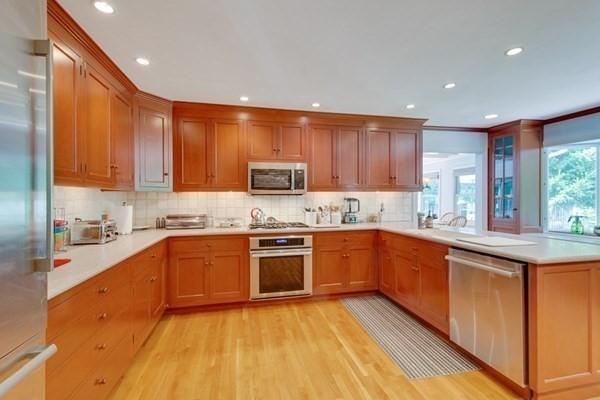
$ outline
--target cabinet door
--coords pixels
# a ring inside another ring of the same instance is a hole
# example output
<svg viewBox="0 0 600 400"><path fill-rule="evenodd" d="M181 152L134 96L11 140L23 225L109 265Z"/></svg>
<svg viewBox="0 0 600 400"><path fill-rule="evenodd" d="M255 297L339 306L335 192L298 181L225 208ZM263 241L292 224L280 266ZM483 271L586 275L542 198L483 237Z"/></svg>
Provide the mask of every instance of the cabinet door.
<svg viewBox="0 0 600 400"><path fill-rule="evenodd" d="M174 144L175 153L174 158L175 186L175 190L179 191L192 190L198 190L210 186L211 181L210 160L210 156L209 152L210 146L210 121L206 119L189 119L185 118L178 121Z"/></svg>
<svg viewBox="0 0 600 400"><path fill-rule="evenodd" d="M362 165L363 161L362 152L362 128L343 127L339 129L337 144L337 174L336 183L339 188L355 189L360 186L362 179Z"/></svg>
<svg viewBox="0 0 600 400"><path fill-rule="evenodd" d="M94 66L89 63L85 65L83 112L83 117L85 121L83 132L84 137L83 144L85 150L84 173L86 182L105 187L110 187L112 183L111 162L111 140L110 117L111 87L109 83Z"/></svg>
<svg viewBox="0 0 600 400"><path fill-rule="evenodd" d="M53 104L54 110L53 114L54 130L54 178L56 184L67 183L67 184L80 183L82 179L82 162L81 147L78 134L79 128L80 109L78 105L80 100L80 82L82 63L81 57L65 45L55 41L53 57Z"/></svg>
<svg viewBox="0 0 600 400"><path fill-rule="evenodd" d="M111 165L115 182L115 187L119 189L129 189L133 190L134 184L134 138L132 114L132 108L130 100L117 93L113 92L111 99L111 131L112 161Z"/></svg>
<svg viewBox="0 0 600 400"><path fill-rule="evenodd" d="M232 120L214 120L213 125L212 144L213 156L212 187L219 189L247 191L247 170L245 140L244 126L242 121Z"/></svg>
<svg viewBox="0 0 600 400"><path fill-rule="evenodd" d="M392 158L392 151L393 135L391 130L375 129L368 129L366 136L366 186L372 188L380 188L384 189L393 187L394 183L392 172L393 159Z"/></svg>
<svg viewBox="0 0 600 400"><path fill-rule="evenodd" d="M393 297L394 293L395 281L395 273L393 260L391 251L388 249L381 249L379 255L379 288L383 293L389 295L387 296Z"/></svg>
<svg viewBox="0 0 600 400"><path fill-rule="evenodd" d="M169 306L174 307L190 306L206 304L209 300L209 270L210 256L209 252L171 254L169 265L169 287L168 291L169 295Z"/></svg>
<svg viewBox="0 0 600 400"><path fill-rule="evenodd" d="M366 246L362 248L356 248L350 249L347 253L348 272L347 273L348 277L347 286L350 291L358 290L362 290L377 289L377 283L376 254L372 246Z"/></svg>
<svg viewBox="0 0 600 400"><path fill-rule="evenodd" d="M405 254L395 251L394 259L395 275L395 299L407 307L414 309L418 303L419 295L419 273L416 259L416 255L407 257Z"/></svg>
<svg viewBox="0 0 600 400"><path fill-rule="evenodd" d="M346 290L347 284L347 274L346 251L342 248L321 248L316 251L315 264L313 270L313 288L316 294L323 294L341 292Z"/></svg>
<svg viewBox="0 0 600 400"><path fill-rule="evenodd" d="M492 230L513 233L519 233L518 214L518 206L519 202L517 184L520 173L517 169L518 143L516 139L516 135L509 134L507 135L490 135L488 143L490 160L489 164L490 186L489 190L490 196L490 224Z"/></svg>
<svg viewBox="0 0 600 400"><path fill-rule="evenodd" d="M421 163L419 139L419 133L412 131L395 130L393 134L393 152L392 179L395 187L413 190L419 190L421 183Z"/></svg>
<svg viewBox="0 0 600 400"><path fill-rule="evenodd" d="M290 161L302 161L306 160L306 131L304 125L300 124L283 124L280 126L279 145L277 153L278 159Z"/></svg>
<svg viewBox="0 0 600 400"><path fill-rule="evenodd" d="M247 146L248 150L248 159L255 160L273 160L278 157L279 143L279 128L276 123L268 122L248 121L248 142Z"/></svg>
<svg viewBox="0 0 600 400"><path fill-rule="evenodd" d="M152 296L151 271L148 270L136 276L133 282L133 294L134 300L132 309L133 322L134 346L135 350L139 349L144 342L150 330L149 327L151 323L151 302Z"/></svg>
<svg viewBox="0 0 600 400"><path fill-rule="evenodd" d="M249 283L247 262L248 254L242 251L221 251L212 251L210 265L210 298L212 303L221 302L246 301L249 297L248 293L249 287Z"/></svg>
<svg viewBox="0 0 600 400"><path fill-rule="evenodd" d="M169 172L170 167L169 162L170 144L169 140L170 130L170 116L163 112L140 104L138 112L138 130L137 134L138 148L138 184L141 189L167 189L170 187Z"/></svg>
<svg viewBox="0 0 600 400"><path fill-rule="evenodd" d="M336 187L336 150L337 128L329 126L312 126L310 130L310 148L311 160L309 168L310 182L310 191L333 189Z"/></svg>
<svg viewBox="0 0 600 400"><path fill-rule="evenodd" d="M449 301L448 286L448 269L447 262L444 258L448 251L447 247L434 245L423 241L419 246L419 258L420 280L421 287L420 292L420 301L419 308L423 317L429 322L445 333L449 333L448 326Z"/></svg>
<svg viewBox="0 0 600 400"><path fill-rule="evenodd" d="M159 319L162 315L164 311L166 303L166 286L165 288L166 280L166 255L163 250L162 253L153 265L152 272L150 277L151 289L151 302L150 306L151 312L151 317L155 320Z"/></svg>

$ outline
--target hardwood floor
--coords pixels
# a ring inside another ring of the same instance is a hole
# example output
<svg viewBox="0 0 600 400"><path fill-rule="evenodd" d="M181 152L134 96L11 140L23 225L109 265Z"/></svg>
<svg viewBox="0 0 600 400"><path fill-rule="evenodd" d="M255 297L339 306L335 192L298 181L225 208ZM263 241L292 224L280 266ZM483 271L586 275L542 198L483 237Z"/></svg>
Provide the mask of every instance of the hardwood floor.
<svg viewBox="0 0 600 400"><path fill-rule="evenodd" d="M514 399L518 398L480 372L476 372L418 380L408 380L402 372L369 336L337 300L290 303L276 305L167 316L161 321L113 394L110 400L161 399L407 399Z"/></svg>

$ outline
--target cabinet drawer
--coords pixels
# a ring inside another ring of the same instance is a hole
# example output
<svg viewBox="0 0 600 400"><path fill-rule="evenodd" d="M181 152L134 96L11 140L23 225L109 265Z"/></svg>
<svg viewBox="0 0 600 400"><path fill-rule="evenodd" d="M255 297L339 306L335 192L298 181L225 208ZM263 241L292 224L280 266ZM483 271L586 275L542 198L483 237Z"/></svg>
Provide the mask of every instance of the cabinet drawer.
<svg viewBox="0 0 600 400"><path fill-rule="evenodd" d="M180 238L170 239L169 246L169 251L173 253L205 252L209 250L220 251L235 251L244 250L246 247L249 239L245 237L209 237L207 238Z"/></svg>
<svg viewBox="0 0 600 400"><path fill-rule="evenodd" d="M335 232L319 233L315 235L317 246L330 247L336 248L343 247L353 248L354 247L370 247L375 245L375 241L376 233L373 231L365 231L363 232Z"/></svg>
<svg viewBox="0 0 600 400"><path fill-rule="evenodd" d="M134 273L135 278L137 278L141 275L145 273L148 269L152 269L154 265L161 263L166 255L166 243L163 241L139 253L133 257L132 262Z"/></svg>
<svg viewBox="0 0 600 400"><path fill-rule="evenodd" d="M121 339L111 353L86 377L73 395L72 399L98 400L106 399L121 377L127 368L132 358L132 346L130 338L125 337Z"/></svg>

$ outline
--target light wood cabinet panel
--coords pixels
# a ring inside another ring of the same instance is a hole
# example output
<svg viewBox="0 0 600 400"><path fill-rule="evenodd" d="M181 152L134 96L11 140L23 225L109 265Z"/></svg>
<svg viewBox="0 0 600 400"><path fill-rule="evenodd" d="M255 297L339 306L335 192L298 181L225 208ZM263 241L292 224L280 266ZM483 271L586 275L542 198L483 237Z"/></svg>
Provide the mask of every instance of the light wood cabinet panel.
<svg viewBox="0 0 600 400"><path fill-rule="evenodd" d="M208 301L209 295L209 280L210 252L189 253L171 254L169 266L169 306L176 307L202 304Z"/></svg>
<svg viewBox="0 0 600 400"><path fill-rule="evenodd" d="M177 131L174 141L174 148L176 153L174 157L175 187L175 191L194 190L209 187L211 183L211 174L212 174L209 151L211 147L210 132L210 121L206 119L192 119L185 118L178 121Z"/></svg>
<svg viewBox="0 0 600 400"><path fill-rule="evenodd" d="M314 191L332 189L336 187L336 148L337 128L325 126L311 126L310 130L311 152L311 160L310 167L308 172L310 177L310 189Z"/></svg>
<svg viewBox="0 0 600 400"><path fill-rule="evenodd" d="M241 249L237 250L223 251L213 251L210 266L210 277L211 281L210 290L210 297L214 300L222 300L231 302L248 300L249 295L248 290L248 273L246 260L249 255Z"/></svg>
<svg viewBox="0 0 600 400"><path fill-rule="evenodd" d="M212 184L214 188L228 190L234 190L247 191L247 175L246 152L244 125L241 121L233 120L214 120L213 124L212 147L213 163Z"/></svg>
<svg viewBox="0 0 600 400"><path fill-rule="evenodd" d="M166 280L167 262L166 247L165 243L161 243L157 249L157 260L152 265L152 273L150 276L151 296L150 311L151 318L157 321L162 315L166 307Z"/></svg>
<svg viewBox="0 0 600 400"><path fill-rule="evenodd" d="M298 161L298 162L306 160L306 131L304 125L298 124L282 124L280 127L280 145L277 152L279 158L277 159L289 161Z"/></svg>
<svg viewBox="0 0 600 400"><path fill-rule="evenodd" d="M391 130L372 129L367 129L366 152L366 186L372 188L390 188L394 184L392 174L391 176L393 165L392 152L394 140L393 134Z"/></svg>
<svg viewBox="0 0 600 400"><path fill-rule="evenodd" d="M394 296L395 281L395 271L394 264L391 251L388 249L380 249L379 258L379 287L380 291L389 296L392 297Z"/></svg>
<svg viewBox="0 0 600 400"><path fill-rule="evenodd" d="M559 396L563 398L587 398L593 393L600 394L600 362L598 356L600 349L600 263L582 263L577 264L550 266L540 266L530 265L529 300L530 317L529 322L530 338L530 384L540 398Z"/></svg>
<svg viewBox="0 0 600 400"><path fill-rule="evenodd" d="M131 101L120 94L113 92L111 99L111 145L112 159L111 166L115 183L114 187L118 189L126 189L133 190L134 186L134 145L133 122L133 113Z"/></svg>
<svg viewBox="0 0 600 400"><path fill-rule="evenodd" d="M82 157L80 153L82 147L79 141L78 132L80 128L80 111L79 107L82 60L80 56L67 46L57 41L55 36L50 36L54 40L53 67L53 104L54 110L53 114L54 124L54 174L55 184L76 184L82 182Z"/></svg>
<svg viewBox="0 0 600 400"><path fill-rule="evenodd" d="M362 149L361 140L362 142L362 128L343 127L339 129L336 154L337 164L336 183L339 188L354 189L360 187L362 182L363 158L361 153Z"/></svg>
<svg viewBox="0 0 600 400"><path fill-rule="evenodd" d="M419 247L420 291L420 302L419 307L420 311L430 323L442 331L448 334L449 295L448 290L448 270L447 263L444 258L448 251L446 247L437 248L430 243L423 242Z"/></svg>
<svg viewBox="0 0 600 400"><path fill-rule="evenodd" d="M275 160L278 156L279 127L277 123L270 122L248 121L248 158L252 160Z"/></svg>
<svg viewBox="0 0 600 400"><path fill-rule="evenodd" d="M416 260L416 255L412 258L408 258L396 251L394 255L395 276L396 280L395 289L395 298L404 305L408 307L415 307L419 301L419 272Z"/></svg>
<svg viewBox="0 0 600 400"><path fill-rule="evenodd" d="M110 187L112 183L111 158L111 136L110 117L111 89L110 84L101 74L98 70L88 63L84 70L83 90L85 99L82 113L85 121L83 132L83 145L85 149L84 173L85 181L105 187Z"/></svg>
<svg viewBox="0 0 600 400"><path fill-rule="evenodd" d="M421 159L419 156L421 152L418 132L410 131L395 130L393 134L393 171L392 178L395 187L399 189L416 190L420 190L422 175Z"/></svg>
<svg viewBox="0 0 600 400"><path fill-rule="evenodd" d="M313 275L313 287L316 294L320 294L340 292L345 290L347 278L347 268L345 262L345 251L341 248L319 248L316 252L316 262Z"/></svg>
<svg viewBox="0 0 600 400"><path fill-rule="evenodd" d="M171 112L169 103L151 98L144 94L137 94L135 103L136 141L136 190L169 190L171 186L171 163L170 159L171 149Z"/></svg>
<svg viewBox="0 0 600 400"><path fill-rule="evenodd" d="M377 270L376 261L376 254L373 246L369 245L362 248L353 248L348 251L347 255L348 267L349 269L347 287L352 290L357 289L377 289L377 278L376 274Z"/></svg>

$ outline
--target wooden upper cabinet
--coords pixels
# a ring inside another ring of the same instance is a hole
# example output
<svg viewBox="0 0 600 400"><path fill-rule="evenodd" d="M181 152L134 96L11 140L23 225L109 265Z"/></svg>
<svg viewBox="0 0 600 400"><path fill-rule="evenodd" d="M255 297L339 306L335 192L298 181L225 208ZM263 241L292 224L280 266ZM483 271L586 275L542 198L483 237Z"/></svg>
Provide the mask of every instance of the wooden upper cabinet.
<svg viewBox="0 0 600 400"><path fill-rule="evenodd" d="M337 163L336 183L339 188L351 189L360 187L362 180L363 161L362 152L363 147L362 144L363 137L362 132L362 128L356 127L341 127L338 131L336 158Z"/></svg>
<svg viewBox="0 0 600 400"><path fill-rule="evenodd" d="M248 121L248 159L255 160L273 160L277 159L278 139L278 132L279 128L277 123L270 122Z"/></svg>
<svg viewBox="0 0 600 400"><path fill-rule="evenodd" d="M281 124L280 129L280 143L277 154L279 160L298 161L305 161L307 156L306 130L304 125L300 124L295 124L287 123L285 124Z"/></svg>
<svg viewBox="0 0 600 400"><path fill-rule="evenodd" d="M420 133L415 131L394 130L393 135L393 153L393 164L392 171L393 183L395 187L408 190L421 190L422 176L422 153L420 141Z"/></svg>
<svg viewBox="0 0 600 400"><path fill-rule="evenodd" d="M144 94L137 94L136 99L136 150L137 154L136 161L136 190L171 190L171 176L170 172L171 166L170 158L171 150L171 106L169 102Z"/></svg>
<svg viewBox="0 0 600 400"><path fill-rule="evenodd" d="M309 182L311 191L332 189L336 187L336 174L337 170L336 161L336 148L337 128L333 126L310 126L310 137L311 159L308 173L310 178Z"/></svg>
<svg viewBox="0 0 600 400"><path fill-rule="evenodd" d="M247 191L247 185L246 140L243 121L234 120L214 120L212 126L213 126L212 139L212 172L211 176L212 180L212 186L217 189Z"/></svg>
<svg viewBox="0 0 600 400"><path fill-rule="evenodd" d="M110 120L111 86L107 79L103 76L100 71L90 64L86 64L84 70L83 90L84 98L82 116L85 122L83 130L83 145L85 150L84 173L85 180L101 186L110 187L112 183L111 156L111 131Z"/></svg>
<svg viewBox="0 0 600 400"><path fill-rule="evenodd" d="M394 136L392 130L378 129L368 129L366 143L366 186L370 188L391 188L394 186L393 171L394 164L393 151Z"/></svg>
<svg viewBox="0 0 600 400"><path fill-rule="evenodd" d="M253 121L248 121L248 160L266 160L303 161L306 159L306 131L303 124L284 123Z"/></svg>
<svg viewBox="0 0 600 400"><path fill-rule="evenodd" d="M182 118L177 122L176 133L174 139L174 152L175 191L194 190L209 186L211 182L211 176L212 172L211 167L209 149L211 148L210 139L210 121L206 119L192 118Z"/></svg>
<svg viewBox="0 0 600 400"><path fill-rule="evenodd" d="M82 70L82 60L80 56L67 46L57 41L55 37L49 35L54 40L53 63L53 104L54 110L53 114L54 124L54 178L56 184L76 184L82 181L81 147L78 136L79 124L78 118L80 114L79 109L80 85Z"/></svg>
<svg viewBox="0 0 600 400"><path fill-rule="evenodd" d="M133 190L134 186L134 146L133 123L133 113L131 100L120 94L113 93L111 99L111 113L110 117L111 123L111 131L112 161L111 166L115 181L115 188Z"/></svg>

